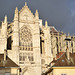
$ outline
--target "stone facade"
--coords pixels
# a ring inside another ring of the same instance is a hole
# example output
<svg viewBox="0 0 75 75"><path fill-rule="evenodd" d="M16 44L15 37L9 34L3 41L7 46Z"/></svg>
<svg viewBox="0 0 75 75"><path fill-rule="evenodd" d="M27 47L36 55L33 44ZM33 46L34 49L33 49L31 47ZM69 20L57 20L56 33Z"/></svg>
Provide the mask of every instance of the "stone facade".
<svg viewBox="0 0 75 75"><path fill-rule="evenodd" d="M25 3L25 6L24 6L19 12L17 7L16 7L14 15L14 19L13 22L9 23L8 24L7 19L6 15L5 18L3 22L2 23L0 30L0 54L3 53L4 53L4 49L7 49L8 55L14 62L20 66L21 70L20 74L23 75L40 75L48 68L46 68L53 59L54 58L56 58L56 54L59 52L64 51L65 53L66 45L66 40L65 42L66 35L63 33L57 31L54 27L50 26L49 27L47 21L46 21L44 26L42 23L42 19L39 19L39 14L37 9L34 16L33 14L27 5L27 3ZM53 32L52 28L55 29ZM73 41L74 43L74 40Z"/></svg>

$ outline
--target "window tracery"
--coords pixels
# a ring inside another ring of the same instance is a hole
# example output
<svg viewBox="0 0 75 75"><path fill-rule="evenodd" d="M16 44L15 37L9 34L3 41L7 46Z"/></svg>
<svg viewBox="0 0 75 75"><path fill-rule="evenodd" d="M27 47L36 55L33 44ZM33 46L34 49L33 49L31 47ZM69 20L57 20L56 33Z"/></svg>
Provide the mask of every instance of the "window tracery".
<svg viewBox="0 0 75 75"><path fill-rule="evenodd" d="M31 30L26 26L25 26L21 28L20 33L20 50L30 51L34 50L33 49L32 37Z"/></svg>
<svg viewBox="0 0 75 75"><path fill-rule="evenodd" d="M24 61L28 62L27 61L33 62L31 61L34 61L33 54L34 53L25 53L21 52L19 55L19 59L20 63L19 61L20 64L24 64Z"/></svg>
<svg viewBox="0 0 75 75"><path fill-rule="evenodd" d="M30 28L29 30L25 25L25 27L21 29L20 34L20 40L24 41L25 42L30 42L32 40L32 36Z"/></svg>
<svg viewBox="0 0 75 75"><path fill-rule="evenodd" d="M34 61L33 56L33 49L32 36L31 31L27 26L23 26L20 30L20 41L19 46L20 44L19 48L20 52L19 57L19 64L24 64L24 62L29 61L31 62Z"/></svg>

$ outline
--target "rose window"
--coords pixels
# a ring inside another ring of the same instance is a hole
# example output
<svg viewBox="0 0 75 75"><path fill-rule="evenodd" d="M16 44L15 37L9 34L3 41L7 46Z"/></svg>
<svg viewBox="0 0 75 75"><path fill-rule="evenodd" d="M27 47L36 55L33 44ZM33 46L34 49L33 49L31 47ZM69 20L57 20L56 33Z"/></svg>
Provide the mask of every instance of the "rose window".
<svg viewBox="0 0 75 75"><path fill-rule="evenodd" d="M32 36L31 31L27 26L23 26L20 30L20 44L19 42L20 46L20 50L28 51L32 51L33 49Z"/></svg>
<svg viewBox="0 0 75 75"><path fill-rule="evenodd" d="M28 27L23 27L21 30L20 36L22 41L27 42L31 41L32 37L30 29L26 28Z"/></svg>

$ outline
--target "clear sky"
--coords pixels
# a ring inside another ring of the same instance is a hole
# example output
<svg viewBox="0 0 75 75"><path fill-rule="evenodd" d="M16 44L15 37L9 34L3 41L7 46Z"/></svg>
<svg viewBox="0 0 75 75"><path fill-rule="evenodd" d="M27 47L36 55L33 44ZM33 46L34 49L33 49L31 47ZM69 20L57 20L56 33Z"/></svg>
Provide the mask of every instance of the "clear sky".
<svg viewBox="0 0 75 75"><path fill-rule="evenodd" d="M12 21L14 16L14 11L16 7L17 6L19 10L24 6L24 5L26 1L28 5L32 12L35 13L35 10L38 9L39 13L41 19L43 19L43 23L44 25L44 21L47 20L49 25L51 25L55 26L56 29L62 31L66 33L70 32L70 34L74 34L73 33L75 34L75 0L0 0L0 20L1 22L6 14L8 18L8 21Z"/></svg>

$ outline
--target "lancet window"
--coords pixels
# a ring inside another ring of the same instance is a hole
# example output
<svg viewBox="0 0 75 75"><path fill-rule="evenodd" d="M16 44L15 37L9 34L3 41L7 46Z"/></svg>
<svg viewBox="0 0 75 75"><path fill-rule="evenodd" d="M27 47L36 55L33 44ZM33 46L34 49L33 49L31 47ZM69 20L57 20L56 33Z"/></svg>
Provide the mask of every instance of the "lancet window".
<svg viewBox="0 0 75 75"><path fill-rule="evenodd" d="M23 53L23 52L19 54L19 62L20 64L24 64L24 60L26 62L30 62L28 61L32 62L34 60L33 57L33 53Z"/></svg>

